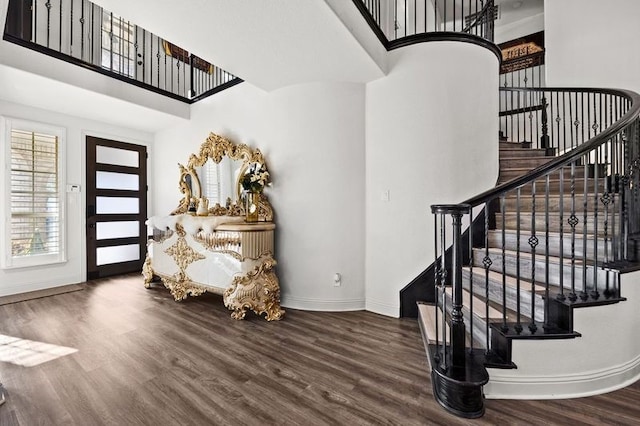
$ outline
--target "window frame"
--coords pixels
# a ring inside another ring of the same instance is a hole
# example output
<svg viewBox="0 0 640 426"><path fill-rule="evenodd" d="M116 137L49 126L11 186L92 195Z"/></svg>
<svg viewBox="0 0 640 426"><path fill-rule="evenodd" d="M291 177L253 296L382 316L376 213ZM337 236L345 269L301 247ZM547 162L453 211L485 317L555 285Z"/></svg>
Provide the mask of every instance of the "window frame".
<svg viewBox="0 0 640 426"><path fill-rule="evenodd" d="M2 222L0 229L0 269L22 268L63 263L67 261L66 254L66 149L66 129L62 127L44 123L16 118L0 116L0 138L3 147L0 151L0 162L3 166L3 173L0 173L0 185L3 195L0 205L0 218ZM58 253L48 254L41 254L16 257L12 256L11 223L11 137L12 130L41 133L56 136L58 140L58 164L57 171L59 206L59 249Z"/></svg>

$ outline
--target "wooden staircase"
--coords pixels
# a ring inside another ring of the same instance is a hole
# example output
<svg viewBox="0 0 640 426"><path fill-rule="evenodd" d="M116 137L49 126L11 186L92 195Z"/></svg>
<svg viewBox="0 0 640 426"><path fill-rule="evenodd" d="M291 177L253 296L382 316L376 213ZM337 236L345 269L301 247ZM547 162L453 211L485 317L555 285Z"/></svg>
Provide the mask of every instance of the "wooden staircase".
<svg viewBox="0 0 640 426"><path fill-rule="evenodd" d="M572 309L578 307L623 302L613 279L605 294L598 293L596 283L602 283L609 279L608 272L594 266L594 252L602 260L606 250L612 250L612 240L606 238L604 216L597 216L597 234L594 234L593 212L597 208L602 209L594 190L583 191L601 185L602 181L585 174L585 167L575 167L562 170L563 175L537 182L535 193L531 185L525 185L517 193L504 196L504 214L498 204L489 213L489 226L484 245L471 247L468 264L462 268L463 296L463 315L467 333L466 344L476 363L482 363L485 367L518 368L511 359L511 346L513 339L572 339L580 336L580 332L572 329ZM507 182L554 159L553 150L531 148L529 142L515 143L502 139L500 143L498 184ZM418 302L418 319L430 360L438 351L433 346L448 338L451 310L453 302L451 287L447 286L443 300L447 314L443 322L442 313L434 303ZM572 182L581 182L580 191L573 200L565 194ZM581 220L572 228L566 222L573 211ZM583 231L583 217L587 217L587 236ZM533 234L537 239L537 246L529 243ZM617 224L607 223L609 234ZM479 417L465 413L454 413L466 417ZM446 395L446 386L437 390ZM563 196L559 190L561 185L566 192ZM439 401L443 406L447 407L447 401ZM541 256L541 247L546 248Z"/></svg>

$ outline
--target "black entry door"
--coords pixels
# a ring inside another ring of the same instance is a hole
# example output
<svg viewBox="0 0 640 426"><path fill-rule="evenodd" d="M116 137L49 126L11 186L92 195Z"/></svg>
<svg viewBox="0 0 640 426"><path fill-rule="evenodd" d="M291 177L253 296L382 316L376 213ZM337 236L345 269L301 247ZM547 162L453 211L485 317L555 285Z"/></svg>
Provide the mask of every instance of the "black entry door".
<svg viewBox="0 0 640 426"><path fill-rule="evenodd" d="M147 214L147 154L145 146L126 143L88 136L86 140L87 149L86 164L87 175L86 190L86 215L87 279L91 279L141 270L146 250L146 227L145 222Z"/></svg>

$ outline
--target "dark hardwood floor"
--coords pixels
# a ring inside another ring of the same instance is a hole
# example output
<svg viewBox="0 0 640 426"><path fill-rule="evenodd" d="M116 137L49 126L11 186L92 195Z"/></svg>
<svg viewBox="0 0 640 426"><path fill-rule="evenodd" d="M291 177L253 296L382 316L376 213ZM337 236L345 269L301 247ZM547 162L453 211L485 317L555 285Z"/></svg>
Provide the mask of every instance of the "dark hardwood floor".
<svg viewBox="0 0 640 426"><path fill-rule="evenodd" d="M366 312L325 313L288 310L283 321L270 323L251 314L245 321L232 321L219 296L207 295L176 303L160 284L145 290L139 274L85 283L85 290L0 306L0 331L1 335L78 349L74 352L27 368L6 361L16 350L0 345L0 378L8 391L7 403L0 407L0 425L301 425L336 425L381 424L408 425L617 424L640 424L640 383L606 395L580 399L552 401L523 401L487 400L485 417L469 421L448 415L433 399L424 351L416 320L389 318ZM55 351L31 345L34 352L47 351L54 357Z"/></svg>

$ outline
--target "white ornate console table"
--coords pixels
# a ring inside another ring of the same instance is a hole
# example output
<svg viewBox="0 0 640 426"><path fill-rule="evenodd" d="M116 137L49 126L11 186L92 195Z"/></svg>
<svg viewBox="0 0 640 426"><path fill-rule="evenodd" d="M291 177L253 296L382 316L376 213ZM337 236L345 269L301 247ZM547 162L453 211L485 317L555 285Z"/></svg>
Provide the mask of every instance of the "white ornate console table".
<svg viewBox="0 0 640 426"><path fill-rule="evenodd" d="M268 321L281 319L284 313L280 306L280 293L279 282L274 269L276 262L273 257L275 225L272 221L272 210L265 196L260 193L258 207L259 217L263 221L245 222L245 209L240 203L227 200L226 207L221 207L219 203L206 211L206 217L185 213L193 199L192 184L196 184L197 199L204 199L200 191L200 180L194 166L201 165L209 158L218 158L214 154L221 149L232 158L237 157L245 161L240 164L240 177L243 170L248 170L245 163L260 161L262 173L267 170L259 150L252 151L245 145L230 145L229 141L212 133L201 148L201 156L191 156L187 169L182 166L181 186L185 197L173 215L150 218L147 223L154 237L149 240L147 255L142 271L145 287L149 288L156 276L170 291L176 301L210 292L222 295L225 306L234 311L231 315L234 319L244 319L247 308L259 315L264 314Z"/></svg>

